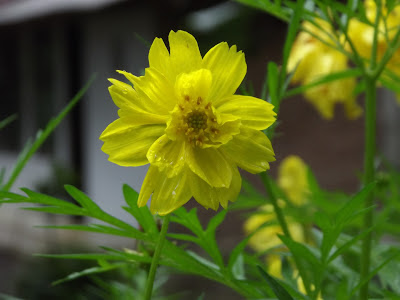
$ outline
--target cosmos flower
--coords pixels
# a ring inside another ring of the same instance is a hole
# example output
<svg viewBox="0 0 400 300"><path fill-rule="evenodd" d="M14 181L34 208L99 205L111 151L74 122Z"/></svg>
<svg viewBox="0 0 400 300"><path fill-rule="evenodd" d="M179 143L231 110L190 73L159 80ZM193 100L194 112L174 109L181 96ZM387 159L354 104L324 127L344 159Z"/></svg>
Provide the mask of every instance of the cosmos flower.
<svg viewBox="0 0 400 300"><path fill-rule="evenodd" d="M235 200L241 188L241 178L238 167L252 173L257 173L269 169L269 162L274 161L274 154L270 141L261 130L266 129L276 120L272 105L260 99L235 94L247 71L244 54L236 50L236 46L229 47L225 42L216 45L202 58L195 38L187 32L179 31L169 33L169 52L162 39L156 38L152 43L149 54L149 65L144 76L138 77L124 71L117 71L130 80L129 84L110 78L112 85L109 90L114 102L119 108L119 119L112 122L99 137L104 143L102 150L109 155L109 161L122 166L137 166L150 164L139 195L138 206L144 206L151 196L150 212L165 215L186 203L192 197L206 208L218 209L220 203L225 209L230 201Z"/></svg>
<svg viewBox="0 0 400 300"><path fill-rule="evenodd" d="M308 22L304 22L303 27L308 31L301 31L298 35L293 45L289 58L287 68L289 72L294 72L292 79L292 83L306 85L314 83L326 75L343 71L348 68L348 60L345 54L342 53L332 47L336 43L331 25L321 19L317 19L315 23L317 26ZM354 119L361 115L362 110L356 102L356 97L352 94L356 84L355 78L344 78L317 85L306 90L303 95L318 111L323 118L328 119L332 119L334 115L334 108L337 103L343 103L346 114L349 119Z"/></svg>
<svg viewBox="0 0 400 300"><path fill-rule="evenodd" d="M307 197L309 192L307 174L307 166L301 158L295 155L288 156L280 163L278 171L278 185L283 191L286 195L289 201L293 204L299 206L306 204L308 200Z"/></svg>
<svg viewBox="0 0 400 300"><path fill-rule="evenodd" d="M357 19L350 19L348 30L348 35L359 55L361 55L368 63L371 56L374 37L374 27L377 11L376 1L366 0L364 3L365 11L368 22L363 22ZM378 29L376 55L377 63L381 60L400 27L400 7L399 3L393 2L393 6L389 9L384 0L381 3L381 16L378 23ZM394 73L396 76L400 76L400 48L393 53L391 58L386 65L387 70ZM400 105L400 94L397 94L397 100ZM383 72L382 76L386 76L385 72Z"/></svg>
<svg viewBox="0 0 400 300"><path fill-rule="evenodd" d="M249 246L258 252L263 252L268 251L266 258L266 263L269 274L278 278L282 278L282 262L280 253L288 250L282 243L277 234L284 234L276 219L276 215L271 204L266 204L259 208L256 213L247 219L244 225L244 230L247 235L253 234L248 242ZM308 196L309 192L307 176L307 166L301 158L295 155L290 155L283 160L279 165L277 183L292 204L299 207L308 203ZM285 218L292 237L295 241L303 243L306 242L306 228L300 223L295 221L290 216ZM281 199L277 202L280 207L285 207L285 203Z"/></svg>

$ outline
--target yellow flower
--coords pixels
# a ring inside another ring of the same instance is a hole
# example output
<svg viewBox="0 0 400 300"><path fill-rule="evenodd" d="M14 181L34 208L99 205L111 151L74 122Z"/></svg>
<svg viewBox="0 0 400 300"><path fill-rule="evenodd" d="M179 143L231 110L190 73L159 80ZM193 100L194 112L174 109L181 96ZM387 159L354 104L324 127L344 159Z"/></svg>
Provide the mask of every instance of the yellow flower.
<svg viewBox="0 0 400 300"><path fill-rule="evenodd" d="M308 187L307 170L307 166L300 157L294 155L290 155L283 160L280 164L278 171L278 180L277 178L278 185L284 192L290 201L295 205L300 206L306 204L308 199L307 198L309 191Z"/></svg>
<svg viewBox="0 0 400 300"><path fill-rule="evenodd" d="M303 27L309 32L303 31L299 33L293 45L288 62L288 72L294 72L291 82L305 85L310 84L329 74L347 70L347 56L331 47L336 43L333 39L334 35L331 25L320 19L316 19L318 27L308 22L304 22ZM304 94L305 98L316 108L323 118L328 119L332 119L334 114L334 108L337 103L343 103L346 114L349 119L357 118L363 112L356 102L353 92L356 83L355 78L346 78L318 85L314 87L307 89ZM315 37L316 35L326 43L324 43Z"/></svg>
<svg viewBox="0 0 400 300"><path fill-rule="evenodd" d="M272 105L255 97L234 95L245 75L247 69L243 52L236 51L236 46L229 47L225 42L216 45L202 58L195 38L187 32L180 31L169 33L169 52L161 38L156 38L152 44L149 54L149 65L144 76L138 77L124 71L117 71L129 79L130 85L111 78L112 85L109 89L114 103L120 108L118 112L120 118L109 125L99 137L104 143L102 150L109 155L109 161L122 166L138 166L151 163L142 186L138 201L138 206L144 206L152 194L150 211L162 215L167 214L186 203L192 196L202 205L207 208L218 209L220 203L225 209L229 201L234 201L241 188L241 178L237 167L256 173L269 169L269 162L274 161L274 153L269 139L260 131L270 126L276 120Z"/></svg>
<svg viewBox="0 0 400 300"><path fill-rule="evenodd" d="M247 219L244 225L244 230L247 235L253 234L248 243L248 245L258 252L268 251L267 250L282 246L281 250L285 248L277 235L279 234L283 234L282 230L279 224L277 224L275 213L271 204L268 204L261 207L258 212ZM296 222L289 218L286 218L288 228L294 240L300 242L304 242L305 240L304 230L301 224ZM280 272L281 265L279 256L275 254L269 254L267 257L268 272L277 277L280 277L281 271ZM282 202L279 203L283 206Z"/></svg>
<svg viewBox="0 0 400 300"><path fill-rule="evenodd" d="M381 59L386 51L389 43L391 42L399 29L400 25L400 5L396 4L392 11L388 11L385 1L382 1L381 16L378 26L377 45L377 62ZM370 59L372 49L374 32L374 26L360 21L356 19L351 19L349 23L348 34L355 47L357 52L366 59ZM364 2L367 19L371 24L375 23L377 8L375 1L369 0ZM386 67L393 72L400 76L400 49L398 49L391 58Z"/></svg>
<svg viewBox="0 0 400 300"><path fill-rule="evenodd" d="M297 282L298 290L305 295L307 295L306 289L304 283L302 279L298 274L298 271L296 270ZM317 297L317 300L323 300L322 296L320 291ZM311 285L311 290L313 291L315 290L315 286L313 285Z"/></svg>

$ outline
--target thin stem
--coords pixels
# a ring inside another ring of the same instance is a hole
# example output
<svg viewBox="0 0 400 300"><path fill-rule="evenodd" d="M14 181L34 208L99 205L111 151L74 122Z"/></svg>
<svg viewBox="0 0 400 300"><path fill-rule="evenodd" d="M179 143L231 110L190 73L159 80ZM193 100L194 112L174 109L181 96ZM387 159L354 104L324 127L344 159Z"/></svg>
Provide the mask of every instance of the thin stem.
<svg viewBox="0 0 400 300"><path fill-rule="evenodd" d="M376 83L374 79L366 78L366 100L365 131L365 145L364 168L364 185L371 183L374 179L374 160L376 145ZM366 235L362 242L361 262L360 279L361 282L368 277L370 266L370 260L372 237L372 231ZM370 209L364 216L363 227L365 229L370 228L373 224L373 210ZM359 299L362 300L368 299L368 287L369 283L368 281L360 288L360 295ZM367 208L372 207L374 200L373 190L368 196L365 203L365 207Z"/></svg>
<svg viewBox="0 0 400 300"><path fill-rule="evenodd" d="M377 6L375 21L374 26L375 27L374 30L373 40L371 52L370 63L370 70L374 70L376 66L377 57L378 39L379 28L379 24L381 13L381 8L382 10L381 4L382 3L378 0L376 4Z"/></svg>
<svg viewBox="0 0 400 300"><path fill-rule="evenodd" d="M264 172L260 174L263 182L272 204L279 224L281 227L284 235L292 239L292 237L289 230L283 213L281 208L279 207L277 199L273 191L270 180L267 174ZM308 295L311 295L312 291L310 288L310 282L309 278L301 261L295 256L293 256L296 265L302 279Z"/></svg>
<svg viewBox="0 0 400 300"><path fill-rule="evenodd" d="M281 227L283 232L287 237L291 238L291 235L288 229L287 223L281 208L279 206L276 198L271 186L270 180L268 176L265 172L264 172L260 174L265 187L275 211L278 221Z"/></svg>
<svg viewBox="0 0 400 300"><path fill-rule="evenodd" d="M145 298L143 299L148 300L152 299L151 298L153 287L155 277L159 259L161 252L162 249L165 241L170 219L170 215L169 214L165 216L164 220L159 237L152 260L146 284Z"/></svg>

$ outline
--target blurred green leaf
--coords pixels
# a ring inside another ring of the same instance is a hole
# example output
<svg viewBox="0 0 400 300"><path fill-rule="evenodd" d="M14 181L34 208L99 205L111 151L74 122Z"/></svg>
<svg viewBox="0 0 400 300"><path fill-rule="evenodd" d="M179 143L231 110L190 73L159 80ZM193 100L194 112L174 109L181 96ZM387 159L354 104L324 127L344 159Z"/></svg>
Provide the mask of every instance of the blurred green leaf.
<svg viewBox="0 0 400 300"><path fill-rule="evenodd" d="M22 151L19 154L18 158L9 178L5 185L1 188L7 192L12 186L22 170L26 164L33 155L45 141L47 138L55 129L66 116L78 102L83 96L90 86L95 78L94 74L85 85L73 98L68 104L56 117L51 119L47 124L44 130L39 130L34 141L28 140Z"/></svg>
<svg viewBox="0 0 400 300"><path fill-rule="evenodd" d="M351 221L355 214L357 214L359 208L364 202L371 191L375 188L376 184L376 182L372 182L366 186L349 201L337 212L335 219L336 225L340 225L343 226L349 222L350 221Z"/></svg>
<svg viewBox="0 0 400 300"><path fill-rule="evenodd" d="M400 256L400 251L396 250L398 251L387 258L378 266L371 271L370 272L367 277L356 285L352 290L349 296L353 296L365 283L370 281L379 271L395 258Z"/></svg>
<svg viewBox="0 0 400 300"><path fill-rule="evenodd" d="M89 268L81 271L72 273L65 277L52 283L52 285L55 285L69 281L85 276L96 274L107 272L118 268L124 267L128 264L124 263L116 263L114 264L110 264L106 266L102 266Z"/></svg>
<svg viewBox="0 0 400 300"><path fill-rule="evenodd" d="M285 98L294 96L295 95L302 93L309 89L319 85L342 79L354 77L357 77L361 75L361 71L357 68L352 68L354 69L347 69L343 71L329 74L321 77L317 80L316 80L309 84L303 85L300 86L292 89L286 92L284 96Z"/></svg>
<svg viewBox="0 0 400 300"><path fill-rule="evenodd" d="M285 289L282 285L281 285L272 277L260 266L258 266L258 269L262 276L273 291L276 296L279 300L294 300L290 295Z"/></svg>
<svg viewBox="0 0 400 300"><path fill-rule="evenodd" d="M289 249L291 253L295 256L296 256L302 260L307 261L313 268L314 272L316 272L321 269L321 265L318 258L304 245L295 241L288 237L283 235L278 235L278 236L282 241Z"/></svg>
<svg viewBox="0 0 400 300"><path fill-rule="evenodd" d="M137 202L139 194L133 189L124 183L123 188L123 192L125 200L129 207L125 207L124 209L131 213L143 228L145 232L152 234L158 233L157 225L153 216L150 212L147 206L139 208Z"/></svg>
<svg viewBox="0 0 400 300"><path fill-rule="evenodd" d="M8 125L12 122L17 119L17 115L16 114L12 114L14 115L11 115L7 117L1 121L0 122L0 130L7 126Z"/></svg>
<svg viewBox="0 0 400 300"><path fill-rule="evenodd" d="M229 259L228 262L228 269L231 270L232 274L234 274L237 279L245 279L243 278L238 278L236 277L237 275L245 277L244 276L244 270L241 269L243 268L236 265L239 264L244 264L243 252L251 236L249 236L244 239L237 245L235 247L230 253ZM236 273L239 271L243 271L243 273Z"/></svg>

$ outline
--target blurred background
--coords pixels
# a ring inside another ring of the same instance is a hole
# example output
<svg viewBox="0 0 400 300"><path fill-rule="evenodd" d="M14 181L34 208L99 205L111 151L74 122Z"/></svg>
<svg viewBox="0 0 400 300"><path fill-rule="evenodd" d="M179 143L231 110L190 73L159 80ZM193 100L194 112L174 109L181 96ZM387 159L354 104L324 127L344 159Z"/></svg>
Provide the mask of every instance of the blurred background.
<svg viewBox="0 0 400 300"><path fill-rule="evenodd" d="M17 192L19 187L27 187L59 197L66 197L63 191L63 184L72 184L82 189L106 211L128 222L133 222L123 210L122 184L127 183L138 191L148 167L124 168L110 163L101 149L102 144L98 138L107 125L117 118L117 108L113 103L107 89L110 84L106 79L110 77L125 80L114 70L125 70L134 74L141 74L148 65L148 45L157 36L167 41L169 30L186 30L196 37L202 54L220 41L227 41L229 45L235 44L245 53L248 69L246 83L259 97L267 65L270 60L279 63L287 25L264 13L230 2L215 0L192 1L188 0L140 1L108 0L0 0L0 121L12 114L17 114L18 119L0 131L0 167L6 167L6 178L25 142L58 113L95 72L97 78L76 108L68 116L28 164L12 189ZM24 211L13 205L3 205L0 210L0 293L31 299L64 299L59 295L68 295L75 288L82 293L82 284L68 284L54 289L49 283L72 272L73 262L59 263L52 260L30 257L32 253L70 251L74 249L93 249L96 244L126 247L128 241L78 232L58 232L34 228L35 225L86 222L78 218L56 217ZM289 154L296 154L303 158L315 173L322 187L331 190L356 191L363 160L363 117L355 121L346 120L342 107L337 107L334 120L324 121L309 103L299 96L285 101L281 107L277 137L273 144L277 160L270 167L274 175L279 162ZM378 125L378 150L395 164L400 165L398 133L400 128L399 110L390 92L380 91ZM243 215L229 214L220 230L218 239L226 253L243 237L242 231ZM184 281L184 289L199 290L193 294L199 296L206 289L206 299L240 299L230 291L216 284L197 280ZM215 213L200 207L199 211L205 220ZM246 176L256 183L258 178ZM78 271L84 267L77 264ZM66 288L69 292L59 292Z"/></svg>

